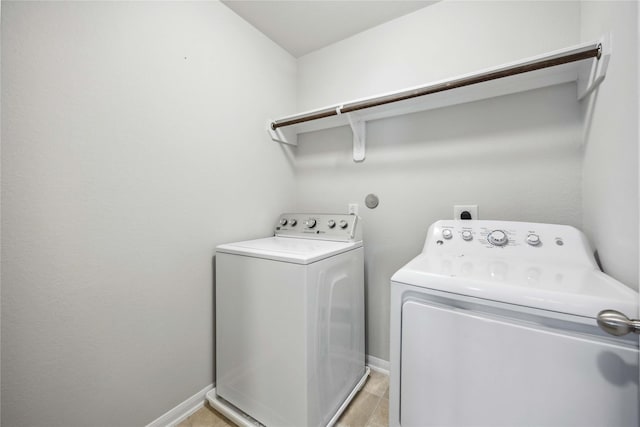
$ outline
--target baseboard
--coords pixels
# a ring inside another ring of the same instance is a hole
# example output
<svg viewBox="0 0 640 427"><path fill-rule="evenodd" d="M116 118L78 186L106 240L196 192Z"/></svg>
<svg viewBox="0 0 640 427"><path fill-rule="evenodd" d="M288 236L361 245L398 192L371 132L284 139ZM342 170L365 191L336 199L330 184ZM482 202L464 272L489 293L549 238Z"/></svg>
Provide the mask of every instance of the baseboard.
<svg viewBox="0 0 640 427"><path fill-rule="evenodd" d="M213 384L211 384L190 397L149 424L145 427L172 427L178 424L203 407L206 400L206 393L213 388Z"/></svg>
<svg viewBox="0 0 640 427"><path fill-rule="evenodd" d="M206 400L206 394L213 389L213 383L190 397L149 424L145 427L174 427L194 413L199 409L203 407ZM374 357L366 354L366 365L373 370L384 374L389 375L389 371L390 365L388 361Z"/></svg>
<svg viewBox="0 0 640 427"><path fill-rule="evenodd" d="M383 360L370 355L366 355L366 364L373 370L384 374L389 375L390 364L389 361Z"/></svg>

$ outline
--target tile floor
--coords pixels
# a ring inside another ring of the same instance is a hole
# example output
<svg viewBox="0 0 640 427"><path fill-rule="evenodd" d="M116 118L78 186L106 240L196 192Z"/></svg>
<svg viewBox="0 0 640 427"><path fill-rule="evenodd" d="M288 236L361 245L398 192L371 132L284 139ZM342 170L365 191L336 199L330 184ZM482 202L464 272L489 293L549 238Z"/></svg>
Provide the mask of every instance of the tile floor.
<svg viewBox="0 0 640 427"><path fill-rule="evenodd" d="M388 427L388 407L389 379L387 375L372 370L366 383L337 422L336 427ZM234 427L235 425L207 404L176 427Z"/></svg>

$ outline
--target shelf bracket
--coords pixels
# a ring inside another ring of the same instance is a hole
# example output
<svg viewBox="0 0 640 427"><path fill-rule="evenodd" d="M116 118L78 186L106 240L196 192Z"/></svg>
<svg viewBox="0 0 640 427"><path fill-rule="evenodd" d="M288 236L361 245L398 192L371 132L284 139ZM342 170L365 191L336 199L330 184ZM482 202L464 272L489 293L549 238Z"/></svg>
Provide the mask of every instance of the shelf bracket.
<svg viewBox="0 0 640 427"><path fill-rule="evenodd" d="M599 44L600 53L597 60L593 60L590 68L580 73L577 80L577 90L578 100L581 100L594 91L601 83L604 80L610 59L612 48L612 36L610 32L602 37Z"/></svg>
<svg viewBox="0 0 640 427"><path fill-rule="evenodd" d="M353 133L353 158L354 162L360 162L364 161L365 157L366 126L366 122L364 120L356 119L353 113L345 113L348 120Z"/></svg>
<svg viewBox="0 0 640 427"><path fill-rule="evenodd" d="M283 143L288 145L297 146L297 134L290 128L286 128L280 127L275 129L274 130L272 126L273 120L267 120L266 126L270 136L273 141Z"/></svg>

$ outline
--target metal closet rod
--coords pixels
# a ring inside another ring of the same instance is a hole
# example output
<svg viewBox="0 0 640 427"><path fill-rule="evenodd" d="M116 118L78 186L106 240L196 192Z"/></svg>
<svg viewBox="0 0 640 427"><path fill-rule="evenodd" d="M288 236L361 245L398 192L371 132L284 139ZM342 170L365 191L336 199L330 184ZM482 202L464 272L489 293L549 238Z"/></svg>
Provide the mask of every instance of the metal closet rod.
<svg viewBox="0 0 640 427"><path fill-rule="evenodd" d="M556 66L591 58L600 59L603 47L599 44L594 47L550 59L546 59L522 65L517 65L496 71L492 71L469 77L462 78L422 88L354 103L349 105L323 110L286 120L272 122L270 127L274 130L278 128L352 112L410 99L471 85Z"/></svg>

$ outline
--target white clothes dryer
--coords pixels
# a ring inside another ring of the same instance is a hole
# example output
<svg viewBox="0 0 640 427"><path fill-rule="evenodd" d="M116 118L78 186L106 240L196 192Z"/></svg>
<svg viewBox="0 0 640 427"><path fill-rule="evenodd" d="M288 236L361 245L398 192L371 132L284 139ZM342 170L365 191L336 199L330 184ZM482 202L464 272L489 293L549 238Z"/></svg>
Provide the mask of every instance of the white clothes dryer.
<svg viewBox="0 0 640 427"><path fill-rule="evenodd" d="M579 230L568 226L498 221L437 221L429 228L422 253L394 274L391 280L390 426L458 426L638 426L638 336L633 334L622 337L609 336L598 328L595 318L602 309L614 309L634 316L638 311L638 294L600 271L585 237Z"/></svg>
<svg viewBox="0 0 640 427"><path fill-rule="evenodd" d="M216 388L207 394L210 404L238 424L247 425L318 427L332 425L364 383L370 370L365 367L364 342L364 260L359 218L353 215L299 214L283 214L279 219L273 237L221 245L216 248Z"/></svg>

